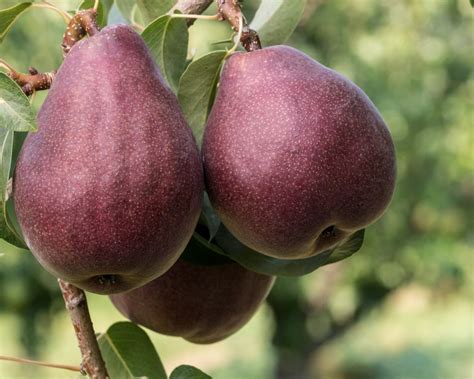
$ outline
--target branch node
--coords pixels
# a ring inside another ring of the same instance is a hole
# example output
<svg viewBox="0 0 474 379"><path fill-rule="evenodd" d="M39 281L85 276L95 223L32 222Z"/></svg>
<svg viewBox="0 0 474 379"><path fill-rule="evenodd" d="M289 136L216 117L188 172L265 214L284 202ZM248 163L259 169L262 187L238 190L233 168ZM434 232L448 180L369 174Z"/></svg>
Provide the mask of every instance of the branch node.
<svg viewBox="0 0 474 379"><path fill-rule="evenodd" d="M262 48L260 39L256 31L252 30L249 26L243 14L239 0L217 0L218 11L221 19L226 20L231 24L232 28L235 32L239 32L240 22L242 18L243 26L240 41L247 52L251 52Z"/></svg>
<svg viewBox="0 0 474 379"><path fill-rule="evenodd" d="M26 96L32 95L35 91L42 90L46 90L50 88L53 82L56 72L56 71L41 73L33 67L29 67L28 70L29 74L20 73L15 70L11 68L8 73L8 76L18 84L22 89Z"/></svg>

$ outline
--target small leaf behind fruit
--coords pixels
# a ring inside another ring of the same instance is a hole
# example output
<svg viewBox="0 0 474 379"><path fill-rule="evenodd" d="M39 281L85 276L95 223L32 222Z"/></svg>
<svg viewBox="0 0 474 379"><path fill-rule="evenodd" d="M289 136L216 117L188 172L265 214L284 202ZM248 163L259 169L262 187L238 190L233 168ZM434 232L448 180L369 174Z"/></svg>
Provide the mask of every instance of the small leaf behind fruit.
<svg viewBox="0 0 474 379"><path fill-rule="evenodd" d="M291 35L301 19L306 4L306 0L262 0L261 4L256 13L251 23L250 27L258 32L263 45L267 46L280 44L285 42Z"/></svg>
<svg viewBox="0 0 474 379"><path fill-rule="evenodd" d="M182 365L176 368L175 368L171 374L170 379L212 379L212 377L206 374L202 371L198 369L195 367L187 365Z"/></svg>
<svg viewBox="0 0 474 379"><path fill-rule="evenodd" d="M178 93L178 98L186 118L192 129L199 146L201 145L206 121L214 99L221 68L227 53L226 51L218 50L205 55L191 63L186 70L181 78Z"/></svg>
<svg viewBox="0 0 474 379"><path fill-rule="evenodd" d="M211 204L207 193L205 193L204 196L202 210L202 217L207 228L209 232L209 242L215 237L220 226L221 222L219 218L213 209Z"/></svg>
<svg viewBox="0 0 474 379"><path fill-rule="evenodd" d="M209 242L203 237L199 233L195 232L192 237L181 256L183 259L194 264L206 266L212 266L224 264L229 262L229 258L225 256L225 253L217 246Z"/></svg>
<svg viewBox="0 0 474 379"><path fill-rule="evenodd" d="M286 260L269 257L257 252L238 241L222 223L215 238L217 246L230 258L245 267L253 271L268 275L283 276L302 276L310 273L327 264L336 262L350 256L361 248L363 240L363 231L359 231L350 237L336 248L320 253L313 257L304 259ZM332 254L336 254L333 259Z"/></svg>
<svg viewBox="0 0 474 379"><path fill-rule="evenodd" d="M13 131L5 129L0 129L0 147L1 151L0 160L0 192L2 203L3 204L5 203L6 195L6 190L8 183L12 159L13 143Z"/></svg>
<svg viewBox="0 0 474 379"><path fill-rule="evenodd" d="M138 377L145 377L149 379L166 379L167 376L161 361L149 337L141 328L130 322L118 322L109 327L106 333L100 335L98 339L100 349L104 359L111 379L132 379Z"/></svg>
<svg viewBox="0 0 474 379"><path fill-rule="evenodd" d="M6 225L14 237L10 237L11 242L16 246L22 248L27 248L22 232L17 219L14 207L14 202L10 197L3 205L4 209L3 210L3 215Z"/></svg>
<svg viewBox="0 0 474 379"><path fill-rule="evenodd" d="M321 253L311 258L294 260L283 260L267 256L257 252L238 241L222 223L215 238L216 244L224 251L227 256L250 270L264 274L279 276L301 276L312 272L326 263L331 253L330 251Z"/></svg>
<svg viewBox="0 0 474 379"><path fill-rule="evenodd" d="M143 38L160 68L163 76L170 86L172 90L176 93L179 85L179 80L184 71L186 64L187 49L189 36L187 26L185 19L175 18L166 15L160 17L147 26L142 33Z"/></svg>
<svg viewBox="0 0 474 379"><path fill-rule="evenodd" d="M174 0L136 0L137 5L139 10L140 10L143 17L145 23L147 24L153 20L167 13L174 5L176 1Z"/></svg>
<svg viewBox="0 0 474 379"><path fill-rule="evenodd" d="M0 42L2 41L9 30L19 16L28 8L33 4L30 2L23 2L12 7L0 10Z"/></svg>
<svg viewBox="0 0 474 379"><path fill-rule="evenodd" d="M35 131L37 127L35 119L35 114L28 99L17 84L4 73L0 73L0 128L9 130L10 131Z"/></svg>
<svg viewBox="0 0 474 379"><path fill-rule="evenodd" d="M365 229L362 229L353 234L340 245L335 248L331 255L326 264L334 263L347 258L351 256L358 251L362 247L365 233Z"/></svg>

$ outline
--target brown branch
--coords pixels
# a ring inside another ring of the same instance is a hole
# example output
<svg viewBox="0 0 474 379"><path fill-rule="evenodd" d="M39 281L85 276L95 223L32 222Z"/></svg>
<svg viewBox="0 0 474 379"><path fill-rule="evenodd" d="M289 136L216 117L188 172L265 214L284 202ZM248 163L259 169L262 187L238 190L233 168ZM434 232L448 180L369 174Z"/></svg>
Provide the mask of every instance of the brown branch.
<svg viewBox="0 0 474 379"><path fill-rule="evenodd" d="M103 379L108 378L107 370L100 351L90 316L84 291L58 278L58 282L62 292L66 307L68 311L75 331L82 357L81 369L92 379Z"/></svg>
<svg viewBox="0 0 474 379"><path fill-rule="evenodd" d="M249 26L242 12L239 0L217 0L218 11L220 15L222 20L227 20L231 25L234 31L239 32L241 19L243 20L243 27L241 36L240 40L244 48L249 52L261 49L262 48L261 44L260 39L256 31L252 30Z"/></svg>
<svg viewBox="0 0 474 379"><path fill-rule="evenodd" d="M50 363L46 362L27 359L0 355L0 361L7 361L19 363L24 364L29 364L46 367L53 368L62 369L77 372L81 372L81 370L79 366L67 365Z"/></svg>
<svg viewBox="0 0 474 379"><path fill-rule="evenodd" d="M97 11L94 9L88 9L86 10L80 11L73 17L69 23L63 36L63 41L61 45L63 52L64 57L69 52L74 45L76 43L86 35L92 36L100 31L100 29L97 23Z"/></svg>
<svg viewBox="0 0 474 379"><path fill-rule="evenodd" d="M178 11L183 14L202 14L211 4L214 0L179 0L176 5L172 8L170 12ZM193 24L196 19L188 19L188 24L189 26Z"/></svg>
<svg viewBox="0 0 474 379"><path fill-rule="evenodd" d="M4 61L0 59L0 66L8 70L7 75L19 85L22 89L24 93L28 96L32 95L35 91L42 90L46 90L50 88L52 84L56 71L45 73L39 73L35 68L31 67L28 70L30 74L24 74L19 72L14 69Z"/></svg>

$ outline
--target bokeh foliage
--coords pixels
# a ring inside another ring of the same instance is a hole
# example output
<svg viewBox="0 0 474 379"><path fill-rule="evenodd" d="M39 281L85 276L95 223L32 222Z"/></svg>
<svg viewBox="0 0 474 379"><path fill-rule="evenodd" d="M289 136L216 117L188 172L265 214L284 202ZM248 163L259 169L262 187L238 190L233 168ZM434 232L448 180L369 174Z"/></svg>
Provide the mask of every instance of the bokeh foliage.
<svg viewBox="0 0 474 379"><path fill-rule="evenodd" d="M353 2L330 0L309 0L301 24L288 42L355 81L373 100L390 126L397 147L399 176L393 203L384 218L367 230L364 248L351 259L319 270L301 279L280 279L269 300L272 313L265 309L256 328L265 330L274 324L272 340L264 333L256 333L263 338L256 362L245 367L231 356L221 364L204 359L198 366L218 378L258 377L344 379L381 379L468 378L470 364L469 303L474 286L472 274L474 182L473 12L468 0L424 0L414 1L360 0ZM63 327L66 334L67 323L58 325L53 321L63 317L62 304L54 280L28 255L0 257L0 321L11 324L12 336L19 339L26 355L41 357L58 339L51 338L52 329ZM59 65L62 56L58 46L64 27L59 16L45 10L34 10L20 19L0 46L0 56L24 72L32 64L42 71L52 70ZM192 54L201 55L212 49L222 49L223 45L211 45L210 40L225 40L230 34L226 25L200 21L191 30ZM259 0L246 0L244 10L251 20ZM66 9L73 9L80 1L52 1ZM159 352L169 349L179 359L181 352L167 346L157 346ZM8 374L12 365L0 364L0 376ZM233 336L237 349L246 341ZM35 100L36 107L41 104L44 94L39 94ZM93 302L99 309L108 299ZM7 354L6 345L1 343L0 354ZM14 368L25 375L31 371Z"/></svg>

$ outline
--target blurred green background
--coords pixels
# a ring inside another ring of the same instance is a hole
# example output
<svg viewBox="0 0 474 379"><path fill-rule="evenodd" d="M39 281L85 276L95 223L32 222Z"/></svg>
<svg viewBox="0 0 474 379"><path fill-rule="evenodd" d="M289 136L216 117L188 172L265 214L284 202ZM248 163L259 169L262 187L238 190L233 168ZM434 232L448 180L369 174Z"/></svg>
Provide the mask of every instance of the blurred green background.
<svg viewBox="0 0 474 379"><path fill-rule="evenodd" d="M365 0L351 1L309 0L302 21L288 44L297 47L324 64L341 72L363 88L380 110L392 130L398 154L399 179L393 203L384 218L367 230L364 248L350 259L321 269L301 279L279 279L267 303L245 328L224 342L204 347L149 332L168 370L180 364L193 364L219 379L261 378L306 379L466 379L474 378L473 283L474 117L473 112L474 12L467 0ZM0 258L0 355L12 355L76 365L80 359L75 340L55 279L41 269L32 256L8 254ZM22 72L32 64L42 72L57 68L61 62L60 40L65 27L59 16L47 10L33 9L20 18L0 47L0 56ZM224 23L198 21L191 30L191 55L199 55L215 46L208 42L229 37L229 27ZM0 378L73 378L77 376L66 371L39 368L0 361ZM91 313L97 331L105 331L111 323L122 318L105 297L89 295ZM259 1L245 0L245 11L250 20ZM64 9L74 9L78 1L51 1ZM35 98L35 105L40 106L44 93ZM16 1L0 0L2 8Z"/></svg>

